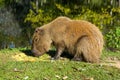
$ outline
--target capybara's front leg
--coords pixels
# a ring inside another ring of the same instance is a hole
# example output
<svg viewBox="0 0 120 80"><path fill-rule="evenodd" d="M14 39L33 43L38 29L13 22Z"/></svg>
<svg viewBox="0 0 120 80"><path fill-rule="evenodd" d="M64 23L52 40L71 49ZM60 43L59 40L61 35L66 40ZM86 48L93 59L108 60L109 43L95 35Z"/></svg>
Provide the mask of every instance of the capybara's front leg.
<svg viewBox="0 0 120 80"><path fill-rule="evenodd" d="M57 51L55 55L52 59L57 60L55 59L59 59L64 50L64 48L60 47L59 48L58 46Z"/></svg>

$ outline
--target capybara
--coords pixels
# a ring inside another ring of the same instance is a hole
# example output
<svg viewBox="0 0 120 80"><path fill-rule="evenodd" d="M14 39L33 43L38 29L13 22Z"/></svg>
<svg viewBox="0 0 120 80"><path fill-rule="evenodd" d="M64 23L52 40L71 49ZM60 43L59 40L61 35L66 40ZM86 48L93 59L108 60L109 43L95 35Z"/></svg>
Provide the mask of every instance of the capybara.
<svg viewBox="0 0 120 80"><path fill-rule="evenodd" d="M72 60L82 61L94 63L99 62L101 52L102 52L104 42L103 40L103 36L99 29L93 24L87 21L81 20L71 20L71 19L67 17L62 16L57 18L51 22L41 27L36 28L36 29L33 35L32 46L32 52L33 52L35 56L40 56L46 52L50 50L51 43L52 45L53 43L56 48L56 53L53 59L58 59L63 52L64 51L68 51L69 54L73 55L73 59Z"/></svg>

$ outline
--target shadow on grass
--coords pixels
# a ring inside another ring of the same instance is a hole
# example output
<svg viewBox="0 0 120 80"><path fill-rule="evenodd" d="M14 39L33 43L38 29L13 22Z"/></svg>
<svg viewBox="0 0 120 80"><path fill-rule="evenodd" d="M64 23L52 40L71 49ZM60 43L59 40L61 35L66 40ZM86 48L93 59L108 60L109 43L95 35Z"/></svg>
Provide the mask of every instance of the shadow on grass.
<svg viewBox="0 0 120 80"><path fill-rule="evenodd" d="M61 56L61 57L71 59L74 57L66 52L63 52ZM48 52L46 53L52 57L54 57L56 53L56 51L55 50L51 50Z"/></svg>
<svg viewBox="0 0 120 80"><path fill-rule="evenodd" d="M26 55L29 56L33 56L34 58L34 56L31 51L32 50L19 50L22 52Z"/></svg>
<svg viewBox="0 0 120 80"><path fill-rule="evenodd" d="M19 50L22 52L26 55L29 56L35 57L31 51L32 50ZM74 57L72 56L66 52L63 52L61 56L61 57L71 59ZM56 52L55 50L51 50L46 53L47 54L50 56L51 56L51 58L55 56Z"/></svg>

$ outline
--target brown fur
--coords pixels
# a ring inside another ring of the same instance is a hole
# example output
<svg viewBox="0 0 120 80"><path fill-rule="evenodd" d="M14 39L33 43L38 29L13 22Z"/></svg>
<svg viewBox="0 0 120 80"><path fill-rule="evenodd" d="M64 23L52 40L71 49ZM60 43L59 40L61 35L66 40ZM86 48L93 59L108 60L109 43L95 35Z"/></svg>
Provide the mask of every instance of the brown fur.
<svg viewBox="0 0 120 80"><path fill-rule="evenodd" d="M34 35L33 34L33 39L32 50L35 55L35 56L39 56L46 52L50 49L50 46L53 42L57 50L55 57L54 58L54 59L58 59L64 50L67 50L70 54L74 56L73 59L74 60L83 60L87 62L99 62L100 55L102 51L103 47L103 43L104 43L102 34L101 33L99 29L93 24L89 22L82 20L72 20L66 17L59 17L57 18L51 22L36 29Z"/></svg>

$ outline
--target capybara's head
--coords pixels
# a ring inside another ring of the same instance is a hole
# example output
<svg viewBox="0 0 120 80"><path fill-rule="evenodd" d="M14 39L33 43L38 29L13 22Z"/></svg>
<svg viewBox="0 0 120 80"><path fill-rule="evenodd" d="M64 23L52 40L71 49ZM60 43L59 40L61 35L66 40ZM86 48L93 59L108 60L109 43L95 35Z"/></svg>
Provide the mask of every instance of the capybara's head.
<svg viewBox="0 0 120 80"><path fill-rule="evenodd" d="M40 56L46 52L49 51L51 43L52 43L52 40L50 38L48 33L45 29L41 28L37 28L34 33L33 35L32 44L32 53L35 54L33 55L37 57Z"/></svg>

